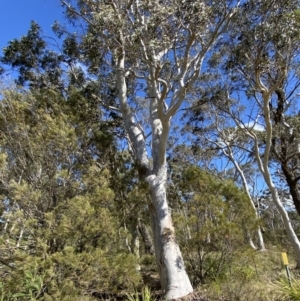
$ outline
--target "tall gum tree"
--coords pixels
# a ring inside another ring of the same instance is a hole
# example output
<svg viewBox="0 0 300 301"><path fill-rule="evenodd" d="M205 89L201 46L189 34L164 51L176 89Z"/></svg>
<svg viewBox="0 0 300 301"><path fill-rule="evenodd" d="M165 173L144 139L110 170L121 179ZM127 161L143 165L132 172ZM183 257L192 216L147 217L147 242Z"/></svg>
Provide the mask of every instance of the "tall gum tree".
<svg viewBox="0 0 300 301"><path fill-rule="evenodd" d="M170 133L172 116L179 110L185 101L194 97L193 91L199 84L199 77L204 60L214 44L226 30L239 3L238 1L200 1L164 0L160 1L124 0L69 1L61 0L61 4L65 7L67 16L74 25L78 24L78 31L75 37L79 55L78 60L88 66L88 71L97 76L102 72L112 73L115 98L113 104L105 104L108 108L114 110L122 116L130 147L139 170L140 180L148 182L152 202L149 206L153 221L156 259L162 287L167 299L175 299L191 293L193 289L185 269L183 259L176 239L166 192L167 170L166 155L168 138ZM147 124L142 124L137 110L146 99L148 107ZM55 28L58 33L63 34L64 30L56 24ZM74 35L68 35L65 41L71 41ZM105 97L94 95L105 103ZM150 147L146 145L150 138ZM83 28L82 35L78 33Z"/></svg>
<svg viewBox="0 0 300 301"><path fill-rule="evenodd" d="M299 90L299 78L295 70L299 63L299 53L300 49L299 38L299 24L297 17L298 1L248 1L239 12L237 23L230 35L225 47L228 58L223 66L228 75L229 81L224 85L222 93L223 102L219 107L235 124L239 131L250 138L253 144L253 152L260 171L271 193L273 201L282 218L285 229L295 253L298 269L300 265L300 242L293 228L289 217L280 197L274 181L273 171L270 165L272 158L278 149L276 145L279 140L277 136L279 121L283 129L288 126L285 122L284 115L293 106L298 106L294 98L278 100L280 92L284 86L291 96ZM261 127L261 134L256 130ZM280 115L280 121L275 119ZM273 109L274 103L278 105ZM245 104L249 105L247 110Z"/></svg>

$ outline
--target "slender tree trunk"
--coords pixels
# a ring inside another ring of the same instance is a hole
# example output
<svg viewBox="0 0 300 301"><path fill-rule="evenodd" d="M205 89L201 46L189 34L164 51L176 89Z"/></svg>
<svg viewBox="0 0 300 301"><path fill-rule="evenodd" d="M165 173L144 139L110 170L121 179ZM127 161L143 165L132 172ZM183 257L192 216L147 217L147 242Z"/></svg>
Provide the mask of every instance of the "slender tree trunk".
<svg viewBox="0 0 300 301"><path fill-rule="evenodd" d="M20 232L16 246L18 248L20 245L21 241L23 237L24 231L24 227L23 225L20 231Z"/></svg>
<svg viewBox="0 0 300 301"><path fill-rule="evenodd" d="M132 229L131 232L131 250L134 255L139 259L140 257L140 246L139 233L138 226L139 225L135 224Z"/></svg>
<svg viewBox="0 0 300 301"><path fill-rule="evenodd" d="M136 257L139 262L140 258L140 240L139 236L138 221L133 225L133 226L131 230L131 236L132 234L131 241L131 251ZM141 270L140 264L138 263L136 267L136 270L139 271Z"/></svg>
<svg viewBox="0 0 300 301"><path fill-rule="evenodd" d="M249 186L243 171L240 165L236 160L234 157L232 150L228 144L226 143L228 149L228 153L223 150L223 152L231 161L234 165L242 180L243 185L249 200L250 204L252 208L256 218L260 218L259 217L258 209L255 206L253 199L250 192ZM261 251L266 251L263 238L260 227L259 226L257 230L258 236L258 247L257 249L252 239L250 233L247 229L247 237L251 248L260 250Z"/></svg>
<svg viewBox="0 0 300 301"><path fill-rule="evenodd" d="M263 92L264 108L264 117L266 125L266 143L264 155L263 159L261 159L259 149L259 145L258 140L256 135L252 133L250 135L254 139L255 147L255 156L257 160L259 168L270 191L272 196L272 199L274 203L282 218L286 232L293 247L297 263L295 268L300 268L300 243L298 238L293 228L289 217L287 212L284 207L281 201L277 190L273 182L269 169L269 159L272 142L273 134L273 130L270 115L270 110L269 103L271 95L266 89L261 82L259 82Z"/></svg>
<svg viewBox="0 0 300 301"><path fill-rule="evenodd" d="M10 215L11 215L10 213L5 221L5 224L3 230L4 233L7 232L7 229L10 222Z"/></svg>
<svg viewBox="0 0 300 301"><path fill-rule="evenodd" d="M247 235L249 244L250 246L253 250L257 250L257 248L254 243L249 232L250 231L247 231Z"/></svg>
<svg viewBox="0 0 300 301"><path fill-rule="evenodd" d="M180 211L183 211L180 213L184 216L185 220L186 236L187 240L193 239L192 238L190 228L188 224L188 219L187 214L185 208L184 208Z"/></svg>
<svg viewBox="0 0 300 301"><path fill-rule="evenodd" d="M165 164L158 173L158 176L149 176L149 183L152 201L152 211L154 225L155 249L156 259L162 287L166 299L175 299L187 295L193 291L189 278L185 270L183 259L178 245L175 239L175 234L170 210L166 196L166 189L167 169Z"/></svg>
<svg viewBox="0 0 300 301"><path fill-rule="evenodd" d="M132 253L132 250L130 245L129 242L127 235L126 234L124 241L126 247L129 253ZM119 237L122 241L123 239L123 238L121 234L121 229L119 229ZM125 231L126 233L127 231L127 227L125 221L123 226Z"/></svg>
<svg viewBox="0 0 300 301"><path fill-rule="evenodd" d="M300 243L298 238L292 226L291 221L286 210L285 209L281 201L278 193L277 190L274 185L270 179L266 178L266 181L270 190L272 197L273 202L274 202L276 207L280 214L283 221L286 232L293 247L296 259L296 268L300 268Z"/></svg>
<svg viewBox="0 0 300 301"><path fill-rule="evenodd" d="M297 265L296 263L296 268L300 268L300 243L298 238L293 228L289 217L287 212L284 207L279 197L277 190L273 187L269 190L271 190L272 197L275 204L282 218L285 228L286 232L293 247L295 253L296 259Z"/></svg>
<svg viewBox="0 0 300 301"><path fill-rule="evenodd" d="M261 228L260 226L257 230L258 240L258 250L261 251L266 251L266 249L264 243L263 237L261 229Z"/></svg>

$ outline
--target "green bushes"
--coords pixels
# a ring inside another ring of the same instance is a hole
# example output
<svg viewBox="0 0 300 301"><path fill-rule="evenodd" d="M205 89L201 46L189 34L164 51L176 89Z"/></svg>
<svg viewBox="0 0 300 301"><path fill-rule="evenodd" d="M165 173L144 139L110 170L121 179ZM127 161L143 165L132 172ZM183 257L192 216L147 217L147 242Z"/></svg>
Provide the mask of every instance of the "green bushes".
<svg viewBox="0 0 300 301"><path fill-rule="evenodd" d="M222 181L196 167L189 167L184 172L179 183L182 195L178 209L173 213L177 231L177 236L183 252L188 271L192 278L193 284L205 283L218 278L224 278L237 258L250 251L247 236L247 232L252 232L257 225L254 213L249 208L249 201L245 193L236 186L230 181Z"/></svg>
<svg viewBox="0 0 300 301"><path fill-rule="evenodd" d="M94 138L92 132L88 132L87 125L81 123L68 111L67 102L45 90L45 95L37 93L36 95L11 92L6 94L0 105L0 156L1 160L0 171L1 212L0 237L0 262L1 296L2 300L73 300L93 297L95 293L107 292L111 293L122 290L132 291L140 283L140 276L136 269L137 259L126 250L119 233L120 223L114 202L115 193L110 187L110 173L107 167L107 163L101 156L101 146L97 147L97 154L93 152L96 148Z"/></svg>

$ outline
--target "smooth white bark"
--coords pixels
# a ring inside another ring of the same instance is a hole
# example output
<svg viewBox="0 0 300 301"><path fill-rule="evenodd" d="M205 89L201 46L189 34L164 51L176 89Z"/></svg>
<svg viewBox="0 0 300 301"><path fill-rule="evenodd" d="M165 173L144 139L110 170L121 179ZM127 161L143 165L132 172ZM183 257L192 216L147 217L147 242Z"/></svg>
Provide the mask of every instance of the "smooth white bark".
<svg viewBox="0 0 300 301"><path fill-rule="evenodd" d="M140 175L141 180L148 181L152 202L151 209L155 240L155 249L156 259L162 287L166 299L175 299L185 296L193 291L189 278L186 272L182 256L178 245L175 240L175 234L172 222L171 213L169 209L166 194L167 167L166 162L166 148L170 124L168 119L163 117L161 105L157 100L158 92L153 79L148 78L148 88L151 99L150 110L150 120L152 131L152 169L149 163L144 134L135 120L127 102L127 88L125 78L124 66L125 62L125 53L119 53L116 61L118 66L117 71L117 84L122 113L127 133L128 133L134 156L139 165L141 170Z"/></svg>
<svg viewBox="0 0 300 301"><path fill-rule="evenodd" d="M139 169L140 180L147 180L151 191L154 221L156 254L159 256L160 272L167 299L181 297L193 290L186 274L179 248L175 241L174 231L166 197L166 152L171 118L177 112L199 78L204 57L219 37L224 33L236 11L233 6L239 7L240 1L226 3L221 16L218 9L214 17L214 8L204 2L194 3L202 8L200 14L206 24L190 19L184 3L157 1L108 1L86 2L93 13L86 15L74 7L66 0L60 1L73 15L80 16L90 27L95 29L91 33L97 32L103 47L114 60L113 66L109 64L115 71L120 108L116 108L121 112L128 137L128 141ZM151 128L152 155L148 157L144 131L138 123L127 100L127 93L126 78L129 74L137 80L141 80L147 84L147 99L149 99L149 120ZM165 236L169 228L171 232L170 236ZM162 18L160 12L165 12ZM167 67L170 62L173 66Z"/></svg>
<svg viewBox="0 0 300 301"><path fill-rule="evenodd" d="M161 284L165 294L165 299L175 299L187 295L193 291L189 278L185 270L184 263L179 247L175 239L175 233L172 221L171 212L167 202L166 193L167 168L165 164L159 171L157 176L152 175L148 177L148 182L150 187L152 202L152 212L154 223L155 245L155 249L156 259L161 280Z"/></svg>
<svg viewBox="0 0 300 301"><path fill-rule="evenodd" d="M234 156L230 147L228 147L228 156L229 158L233 163L242 180L243 185L249 200L249 202L255 214L256 218L260 218L256 208L252 197L250 191L248 183L243 171L240 165L236 160ZM259 226L257 230L258 238L258 245L259 245L258 249L262 251L266 251L263 238L260 227ZM251 236L249 236L249 241L250 245L253 249L257 249L253 242L251 238Z"/></svg>
<svg viewBox="0 0 300 301"><path fill-rule="evenodd" d="M252 249L257 250L257 248L254 243L250 235L249 236L249 244Z"/></svg>
<svg viewBox="0 0 300 301"><path fill-rule="evenodd" d="M258 244L258 250L261 251L266 251L265 244L264 246L264 241L260 225L258 229L257 228Z"/></svg>
<svg viewBox="0 0 300 301"><path fill-rule="evenodd" d="M284 207L281 201L278 193L277 190L271 180L269 181L268 182L268 186L271 192L272 198L282 218L287 235L292 245L295 254L296 260L296 267L300 269L300 243L298 238L294 230L287 212Z"/></svg>
<svg viewBox="0 0 300 301"><path fill-rule="evenodd" d="M262 92L263 100L263 105L264 117L266 128L266 146L265 146L263 158L260 157L259 141L255 133L250 130L246 130L246 134L253 139L255 146L255 155L260 171L263 176L266 183L271 193L272 199L274 203L282 218L285 229L296 256L297 268L300 268L300 243L298 238L292 226L289 216L282 203L275 185L274 185L271 174L269 168L269 161L273 131L270 114L270 109L269 104L271 96L271 92L262 84L260 80L259 75L257 75L256 79L260 88Z"/></svg>

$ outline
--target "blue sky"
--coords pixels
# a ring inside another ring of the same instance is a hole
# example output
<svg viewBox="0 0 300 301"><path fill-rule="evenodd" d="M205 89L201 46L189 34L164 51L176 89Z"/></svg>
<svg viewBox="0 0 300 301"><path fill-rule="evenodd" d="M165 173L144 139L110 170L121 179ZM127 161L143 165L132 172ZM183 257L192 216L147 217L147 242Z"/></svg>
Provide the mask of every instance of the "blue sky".
<svg viewBox="0 0 300 301"><path fill-rule="evenodd" d="M51 25L53 24L54 20L59 20L63 22L63 12L60 5L59 0L0 0L1 9L0 20L0 53L10 40L17 38L19 38L27 33L31 20L36 21L43 29L43 33L48 36L52 35Z"/></svg>

